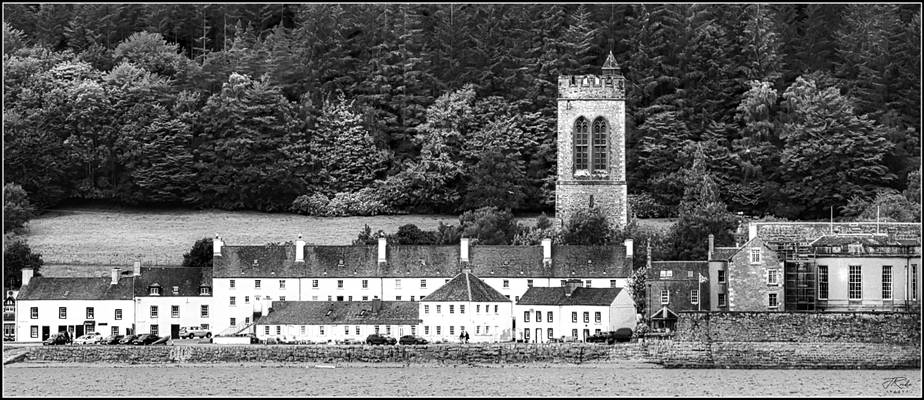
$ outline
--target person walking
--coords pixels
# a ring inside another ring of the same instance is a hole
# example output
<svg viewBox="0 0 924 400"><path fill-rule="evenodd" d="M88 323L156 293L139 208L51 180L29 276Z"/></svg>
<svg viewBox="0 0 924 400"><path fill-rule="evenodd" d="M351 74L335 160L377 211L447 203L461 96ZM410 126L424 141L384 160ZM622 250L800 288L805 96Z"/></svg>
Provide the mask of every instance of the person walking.
<svg viewBox="0 0 924 400"><path fill-rule="evenodd" d="M464 343L465 341L465 331L461 331L463 332L460 332L460 343Z"/></svg>
<svg viewBox="0 0 924 400"><path fill-rule="evenodd" d="M466 343L468 343L470 338L469 334L466 330L464 333L465 344Z"/></svg>

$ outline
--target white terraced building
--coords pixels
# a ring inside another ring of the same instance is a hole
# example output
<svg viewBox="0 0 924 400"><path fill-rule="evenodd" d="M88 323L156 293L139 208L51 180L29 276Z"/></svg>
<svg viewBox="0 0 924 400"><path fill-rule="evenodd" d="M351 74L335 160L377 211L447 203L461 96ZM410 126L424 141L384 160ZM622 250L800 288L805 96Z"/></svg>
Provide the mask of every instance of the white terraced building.
<svg viewBox="0 0 924 400"><path fill-rule="evenodd" d="M273 301L322 301L339 302L380 300L385 301L419 301L424 299L467 267L482 280L514 303L531 287L562 286L568 279L580 279L587 287L625 287L632 270L632 241L612 246L554 246L546 239L541 246L506 246L470 245L469 239L462 239L459 246L417 245L388 245L385 238L380 238L377 246L330 246L308 245L299 237L293 245L227 246L217 235L214 240L212 329L221 336L253 331L253 323L268 311Z"/></svg>

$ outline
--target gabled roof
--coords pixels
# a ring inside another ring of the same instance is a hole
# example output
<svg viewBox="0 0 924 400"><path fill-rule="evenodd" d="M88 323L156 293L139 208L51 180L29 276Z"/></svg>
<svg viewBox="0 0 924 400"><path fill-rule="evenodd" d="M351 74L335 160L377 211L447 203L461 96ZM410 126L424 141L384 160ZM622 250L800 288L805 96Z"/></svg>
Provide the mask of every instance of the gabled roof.
<svg viewBox="0 0 924 400"><path fill-rule="evenodd" d="M622 289L620 288L587 288L581 287L575 288L571 295L567 296L566 294L569 289L566 287L530 287L517 303L517 305L583 305L606 306L611 305Z"/></svg>
<svg viewBox="0 0 924 400"><path fill-rule="evenodd" d="M652 261L651 266L646 273L647 279L652 280L663 280L667 279L674 280L697 280L700 274L708 275L708 261ZM671 277L661 277L661 271L672 271ZM688 276L687 270L694 272L692 277Z"/></svg>
<svg viewBox="0 0 924 400"><path fill-rule="evenodd" d="M620 68L613 55L612 51L610 51L606 59L602 68L602 69L606 70L607 69L614 69L618 70Z"/></svg>
<svg viewBox="0 0 924 400"><path fill-rule="evenodd" d="M416 325L420 323L419 314L419 306L417 302L399 301L380 301L381 307L377 313L372 313L373 301L328 302L310 301L274 301L270 312L257 321L256 325Z"/></svg>
<svg viewBox="0 0 924 400"><path fill-rule="evenodd" d="M225 246L221 247L221 257L213 257L213 276L229 278L264 277L299 277L306 276L305 264L294 262L295 246L274 245L256 246ZM253 264L256 259L257 263Z"/></svg>
<svg viewBox="0 0 924 400"><path fill-rule="evenodd" d="M873 234L845 234L843 235L825 235L820 237L811 243L812 247L831 246L845 246L851 244L860 244L864 246L877 247L911 247L920 245L920 240L898 240L890 237L884 234L879 235Z"/></svg>
<svg viewBox="0 0 924 400"><path fill-rule="evenodd" d="M438 288L424 299L423 302L467 301L472 302L511 302L508 298L477 277L468 272L464 272L457 275L448 282Z"/></svg>
<svg viewBox="0 0 924 400"><path fill-rule="evenodd" d="M136 277L134 292L136 297L142 297L149 296L149 286L159 285L162 289L159 296L154 297L189 296L200 296L200 286L212 286L211 277L211 268L169 267L141 267L141 277ZM173 290L174 285L178 288L178 293L174 295Z"/></svg>
<svg viewBox="0 0 924 400"><path fill-rule="evenodd" d="M731 259L741 248L735 247L715 247L711 257L710 261L727 261Z"/></svg>
<svg viewBox="0 0 924 400"><path fill-rule="evenodd" d="M652 315L651 314L651 319L660 320L666 320L670 319L675 320L679 317L675 312L671 311L667 306L663 306Z"/></svg>
<svg viewBox="0 0 924 400"><path fill-rule="evenodd" d="M16 301L27 300L132 300L132 277L120 277L116 285L111 285L111 278L53 278L38 276L31 279L28 285L23 286Z"/></svg>

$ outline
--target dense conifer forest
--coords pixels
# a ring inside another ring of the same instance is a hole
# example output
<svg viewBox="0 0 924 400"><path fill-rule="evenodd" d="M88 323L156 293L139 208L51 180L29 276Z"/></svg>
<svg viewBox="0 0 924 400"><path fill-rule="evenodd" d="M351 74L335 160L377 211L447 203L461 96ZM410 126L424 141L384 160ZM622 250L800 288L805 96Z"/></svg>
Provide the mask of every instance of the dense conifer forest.
<svg viewBox="0 0 924 400"><path fill-rule="evenodd" d="M812 4L730 5L322 4L24 4L3 6L4 181L21 186L30 201L43 209L74 198L123 204L297 212L315 215L358 215L413 212L457 213L489 206L521 212L551 211L554 201L557 76L596 73L611 50L627 79L627 176L633 214L639 217L675 216L696 198L709 198L731 212L795 219L827 218L832 206L838 218L868 217L871 204L895 206L894 219L920 219L921 65L921 5ZM706 181L707 195L690 189Z"/></svg>

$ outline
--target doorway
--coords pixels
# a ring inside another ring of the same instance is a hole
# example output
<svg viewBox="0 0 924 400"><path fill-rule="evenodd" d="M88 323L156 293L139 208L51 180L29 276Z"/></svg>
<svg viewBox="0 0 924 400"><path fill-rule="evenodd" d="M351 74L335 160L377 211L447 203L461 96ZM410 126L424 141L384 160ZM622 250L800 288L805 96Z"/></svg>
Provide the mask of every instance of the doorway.
<svg viewBox="0 0 924 400"><path fill-rule="evenodd" d="M42 326L42 335L41 337L42 341L46 340L50 335L50 327L48 326Z"/></svg>
<svg viewBox="0 0 924 400"><path fill-rule="evenodd" d="M84 326L82 325L76 325L75 328L74 338L76 338L80 337L84 335Z"/></svg>
<svg viewBox="0 0 924 400"><path fill-rule="evenodd" d="M170 334L172 339L177 339L179 338L180 326L179 324L172 324L171 327L171 332Z"/></svg>
<svg viewBox="0 0 924 400"><path fill-rule="evenodd" d="M538 343L542 342L542 339L541 328L535 328L535 341Z"/></svg>
<svg viewBox="0 0 924 400"><path fill-rule="evenodd" d="M530 330L529 328L525 328L524 331L524 338L523 336L524 343L529 343L530 339Z"/></svg>
<svg viewBox="0 0 924 400"><path fill-rule="evenodd" d="M583 341L587 342L586 341L589 336L590 336L590 332L589 329L584 329L583 332Z"/></svg>
<svg viewBox="0 0 924 400"><path fill-rule="evenodd" d="M65 325L60 325L59 327L58 325L58 330L55 332L67 332L67 326Z"/></svg>

